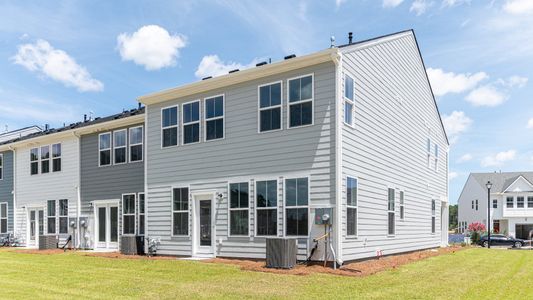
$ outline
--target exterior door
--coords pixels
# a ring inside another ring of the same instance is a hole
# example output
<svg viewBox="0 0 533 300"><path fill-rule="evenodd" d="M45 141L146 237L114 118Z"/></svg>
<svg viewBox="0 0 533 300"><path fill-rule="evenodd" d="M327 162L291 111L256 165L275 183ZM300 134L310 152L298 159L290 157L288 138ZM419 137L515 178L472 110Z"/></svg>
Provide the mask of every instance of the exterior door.
<svg viewBox="0 0 533 300"><path fill-rule="evenodd" d="M214 256L214 240L213 201L213 196L210 194L206 195L195 196L195 226L194 237L195 251L194 255L201 257L210 257Z"/></svg>
<svg viewBox="0 0 533 300"><path fill-rule="evenodd" d="M38 247L39 241L39 236L44 235L44 209L30 209L29 212L29 235L27 246L30 247Z"/></svg>
<svg viewBox="0 0 533 300"><path fill-rule="evenodd" d="M115 250L118 249L118 204L112 203L114 204L106 204L96 205L95 211L95 218L96 248L101 249Z"/></svg>

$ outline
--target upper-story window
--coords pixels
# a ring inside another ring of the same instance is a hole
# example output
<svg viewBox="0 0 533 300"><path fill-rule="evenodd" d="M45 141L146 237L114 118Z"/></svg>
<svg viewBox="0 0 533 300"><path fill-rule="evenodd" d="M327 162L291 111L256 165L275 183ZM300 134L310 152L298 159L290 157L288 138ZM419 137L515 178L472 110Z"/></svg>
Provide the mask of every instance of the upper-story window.
<svg viewBox="0 0 533 300"><path fill-rule="evenodd" d="M205 141L220 139L224 138L224 97L225 96L221 95L210 98L205 98Z"/></svg>
<svg viewBox="0 0 533 300"><path fill-rule="evenodd" d="M166 147L175 146L178 144L178 110L177 106L162 109L162 147Z"/></svg>
<svg viewBox="0 0 533 300"><path fill-rule="evenodd" d="M62 147L60 143L58 143L52 145L52 168L53 172L57 172L61 171L62 167L61 159L62 153Z"/></svg>
<svg viewBox="0 0 533 300"><path fill-rule="evenodd" d="M182 112L183 114L182 118L183 122L183 144L187 144L196 143L200 141L200 101L196 101L192 102L183 104Z"/></svg>
<svg viewBox="0 0 533 300"><path fill-rule="evenodd" d="M42 174L49 173L50 169L50 146L48 145L40 148L41 166L41 172Z"/></svg>
<svg viewBox="0 0 533 300"><path fill-rule="evenodd" d="M313 123L313 100L314 96L313 79L313 74L288 80L289 110L289 128L314 124Z"/></svg>
<svg viewBox="0 0 533 300"><path fill-rule="evenodd" d="M533 208L533 196L528 196L527 200L528 204L528 208Z"/></svg>
<svg viewBox="0 0 533 300"><path fill-rule="evenodd" d="M348 125L353 126L353 120L354 100L354 82L353 78L347 75L345 75L344 86L344 122Z"/></svg>
<svg viewBox="0 0 533 300"><path fill-rule="evenodd" d="M474 209L474 201L473 199L471 205L473 211Z"/></svg>
<svg viewBox="0 0 533 300"><path fill-rule="evenodd" d="M497 209L498 205L498 203L497 199L493 199L493 208L496 209Z"/></svg>
<svg viewBox="0 0 533 300"><path fill-rule="evenodd" d="M142 161L143 159L143 126L138 126L129 129L129 161L132 162Z"/></svg>
<svg viewBox="0 0 533 300"><path fill-rule="evenodd" d="M308 206L309 200L309 182L308 178L299 178L295 179L285 179L285 204L286 208L285 213L285 226L286 224L285 232L287 236L308 236L308 218L309 210Z"/></svg>
<svg viewBox="0 0 533 300"><path fill-rule="evenodd" d="M434 160L435 166L434 164L435 171L438 171L439 159L439 148L438 144L435 144L434 147L434 155L435 155Z"/></svg>
<svg viewBox="0 0 533 300"><path fill-rule="evenodd" d="M431 166L431 140L428 136L427 141L427 165L429 169Z"/></svg>
<svg viewBox="0 0 533 300"><path fill-rule="evenodd" d="M42 146L38 148L34 148L30 149L30 174L33 175L39 174L39 169L42 174L50 173L50 159L52 162L52 172L57 172L61 171L61 143L55 144Z"/></svg>
<svg viewBox="0 0 533 300"><path fill-rule="evenodd" d="M110 165L111 163L111 133L109 132L107 133L103 133L99 135L99 166L103 166Z"/></svg>
<svg viewBox="0 0 533 300"><path fill-rule="evenodd" d="M32 148L30 151L30 171L31 175L35 175L39 173L39 148Z"/></svg>
<svg viewBox="0 0 533 300"><path fill-rule="evenodd" d="M517 199L517 208L524 208L524 197L522 196L518 196Z"/></svg>
<svg viewBox="0 0 533 300"><path fill-rule="evenodd" d="M3 178L3 154L0 154L0 180L4 179Z"/></svg>
<svg viewBox="0 0 533 300"><path fill-rule="evenodd" d="M259 87L259 132L263 132L268 131L277 130L281 129L282 101L282 81L260 86Z"/></svg>
<svg viewBox="0 0 533 300"><path fill-rule="evenodd" d="M395 233L395 191L393 188L389 188L388 191L388 234L390 235L394 235Z"/></svg>
<svg viewBox="0 0 533 300"><path fill-rule="evenodd" d="M127 153L126 155L127 149L127 132L126 128L121 130L115 131L113 132L114 164L121 164L126 163L127 157Z"/></svg>
<svg viewBox="0 0 533 300"><path fill-rule="evenodd" d="M514 208L514 197L507 197L506 200L506 207L509 208Z"/></svg>

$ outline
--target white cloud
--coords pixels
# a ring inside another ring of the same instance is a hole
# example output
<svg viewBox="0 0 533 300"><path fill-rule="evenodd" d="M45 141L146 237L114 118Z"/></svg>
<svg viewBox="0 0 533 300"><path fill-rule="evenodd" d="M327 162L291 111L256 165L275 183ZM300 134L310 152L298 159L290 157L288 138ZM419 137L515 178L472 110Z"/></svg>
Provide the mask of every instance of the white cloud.
<svg viewBox="0 0 533 300"><path fill-rule="evenodd" d="M533 129L533 118L532 118L528 120L527 128L529 129Z"/></svg>
<svg viewBox="0 0 533 300"><path fill-rule="evenodd" d="M463 111L453 111L451 115L443 115L442 120L447 134L450 139L451 143L455 142L460 134L464 132L469 128L473 121L468 117L467 117Z"/></svg>
<svg viewBox="0 0 533 300"><path fill-rule="evenodd" d="M399 5L404 1L402 0L383 0L382 6L388 8L389 8L395 7Z"/></svg>
<svg viewBox="0 0 533 300"><path fill-rule="evenodd" d="M31 71L52 79L61 82L68 87L76 87L78 91L82 92L93 91L102 91L104 87L103 83L93 78L86 68L80 65L70 56L63 50L56 49L50 45L47 41L40 39L33 44L27 44L19 45L17 54L10 59L15 63L22 66Z"/></svg>
<svg viewBox="0 0 533 300"><path fill-rule="evenodd" d="M480 72L473 74L468 73L464 74L456 74L452 72L446 72L441 69L428 68L427 71L432 87L435 96L443 96L449 93L461 93L470 90L474 88L482 81L488 78L487 74L483 72Z"/></svg>
<svg viewBox="0 0 533 300"><path fill-rule="evenodd" d="M490 85L485 85L480 87L473 90L467 95L465 99L473 105L476 106L481 106L494 107L500 105L508 99L508 95L505 94L494 86L489 84Z"/></svg>
<svg viewBox="0 0 533 300"><path fill-rule="evenodd" d="M156 25L148 25L142 27L132 34L126 33L120 34L117 38L117 47L120 53L122 60L127 61L132 61L138 65L144 66L146 70L156 70L167 67L174 66L179 55L179 49L186 47L186 37L178 34L172 35L165 29Z"/></svg>
<svg viewBox="0 0 533 300"><path fill-rule="evenodd" d="M410 8L410 12L415 12L416 15L419 16L425 13L433 4L433 2L429 2L425 0L414 0Z"/></svg>
<svg viewBox="0 0 533 300"><path fill-rule="evenodd" d="M452 172L454 171L448 173L448 177L450 181L458 177L460 175L456 172Z"/></svg>
<svg viewBox="0 0 533 300"><path fill-rule="evenodd" d="M346 2L346 0L335 0L335 4L338 9L342 4Z"/></svg>
<svg viewBox="0 0 533 300"><path fill-rule="evenodd" d="M203 57L194 75L198 78L202 78L210 76L214 76L213 77L225 74L232 70L237 69L241 70L246 69L252 67L260 60L254 59L250 64L244 65L234 62L225 62L221 60L217 55L208 55Z"/></svg>
<svg viewBox="0 0 533 300"><path fill-rule="evenodd" d="M504 80L500 79L500 83L508 87L513 88L515 87L520 88L524 87L527 83L528 82L528 78L514 75L516 76L514 76L509 77L507 80Z"/></svg>
<svg viewBox="0 0 533 300"><path fill-rule="evenodd" d="M442 2L442 6L445 7L451 7L461 5L466 3L469 4L471 0L443 0Z"/></svg>
<svg viewBox="0 0 533 300"><path fill-rule="evenodd" d="M509 151L500 152L495 155L489 155L482 159L481 164L482 167L487 167L500 166L504 164L506 162L510 161L514 159L516 155L516 151L514 150L507 150Z"/></svg>
<svg viewBox="0 0 533 300"><path fill-rule="evenodd" d="M533 13L533 1L529 0L507 0L505 4L503 6L503 10L508 13L517 15Z"/></svg>
<svg viewBox="0 0 533 300"><path fill-rule="evenodd" d="M467 162L471 160L472 160L473 156L469 153L467 153L463 155L459 158L458 162L460 163Z"/></svg>

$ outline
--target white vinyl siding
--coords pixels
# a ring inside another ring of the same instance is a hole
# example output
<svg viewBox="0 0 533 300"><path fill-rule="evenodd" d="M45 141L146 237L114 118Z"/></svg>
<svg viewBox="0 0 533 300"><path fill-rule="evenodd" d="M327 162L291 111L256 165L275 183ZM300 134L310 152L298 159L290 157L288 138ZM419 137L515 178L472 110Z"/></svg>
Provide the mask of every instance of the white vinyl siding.
<svg viewBox="0 0 533 300"><path fill-rule="evenodd" d="M288 79L288 128L300 127L314 124L314 74Z"/></svg>
<svg viewBox="0 0 533 300"><path fill-rule="evenodd" d="M224 95L219 95L204 99L205 125L204 124L205 132L205 141L215 140L220 139L224 139L225 124L225 120Z"/></svg>
<svg viewBox="0 0 533 300"><path fill-rule="evenodd" d="M277 82L258 86L258 131L261 132L274 131L282 129L282 108L283 104L282 89L282 80Z"/></svg>
<svg viewBox="0 0 533 300"><path fill-rule="evenodd" d="M178 106L171 106L173 107L163 108L161 111L161 145L163 148L167 147L178 146Z"/></svg>

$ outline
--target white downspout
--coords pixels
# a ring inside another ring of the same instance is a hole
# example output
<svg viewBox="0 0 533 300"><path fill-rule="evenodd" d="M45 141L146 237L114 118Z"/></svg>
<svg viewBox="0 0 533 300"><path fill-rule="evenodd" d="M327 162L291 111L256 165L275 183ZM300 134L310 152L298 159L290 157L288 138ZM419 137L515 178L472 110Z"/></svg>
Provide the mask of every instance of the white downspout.
<svg viewBox="0 0 533 300"><path fill-rule="evenodd" d="M77 138L78 146L78 157L77 161L78 165L78 175L76 189L77 196L76 219L76 239L75 248L79 248L81 245L81 236L80 234L81 230L80 226L81 206L81 139L80 135L76 132L74 130L73 135Z"/></svg>
<svg viewBox="0 0 533 300"><path fill-rule="evenodd" d="M12 151L13 155L13 188L12 192L13 200L12 206L13 216L13 237L18 237L15 235L17 223L17 218L16 191L16 180L17 176L16 169L16 152L14 147L9 145L9 149Z"/></svg>
<svg viewBox="0 0 533 300"><path fill-rule="evenodd" d="M341 120L342 102L342 91L341 87L342 73L342 54L338 50L333 54L333 60L335 64L336 72L335 89L336 93L335 100L335 109L334 113L335 123L335 211L336 209L334 224L335 222L335 240L337 260L341 265L343 261L342 244L342 168L342 124Z"/></svg>

